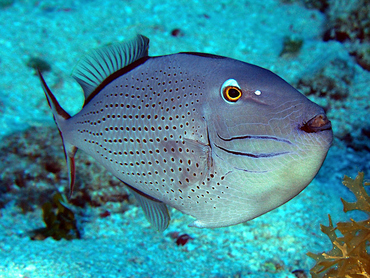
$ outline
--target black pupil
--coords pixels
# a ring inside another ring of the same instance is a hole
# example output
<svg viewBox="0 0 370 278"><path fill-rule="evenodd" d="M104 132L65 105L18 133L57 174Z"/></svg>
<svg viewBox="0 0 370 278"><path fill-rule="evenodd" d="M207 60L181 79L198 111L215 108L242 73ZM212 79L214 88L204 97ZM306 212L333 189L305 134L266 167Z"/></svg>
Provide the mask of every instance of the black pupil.
<svg viewBox="0 0 370 278"><path fill-rule="evenodd" d="M239 97L240 93L237 89L232 88L228 90L228 94L230 98L235 98Z"/></svg>

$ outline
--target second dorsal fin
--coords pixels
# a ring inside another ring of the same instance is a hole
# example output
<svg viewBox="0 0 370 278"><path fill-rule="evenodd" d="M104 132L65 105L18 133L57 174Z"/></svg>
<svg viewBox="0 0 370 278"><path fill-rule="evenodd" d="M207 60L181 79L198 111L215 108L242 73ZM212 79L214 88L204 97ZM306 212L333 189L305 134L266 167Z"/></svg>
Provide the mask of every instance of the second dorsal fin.
<svg viewBox="0 0 370 278"><path fill-rule="evenodd" d="M86 101L92 93L105 79L117 71L144 57L148 56L149 43L149 39L142 35L137 35L135 38L127 42L120 43L107 46L93 50L83 58L80 61L75 68L72 76L80 85L83 89L85 98Z"/></svg>

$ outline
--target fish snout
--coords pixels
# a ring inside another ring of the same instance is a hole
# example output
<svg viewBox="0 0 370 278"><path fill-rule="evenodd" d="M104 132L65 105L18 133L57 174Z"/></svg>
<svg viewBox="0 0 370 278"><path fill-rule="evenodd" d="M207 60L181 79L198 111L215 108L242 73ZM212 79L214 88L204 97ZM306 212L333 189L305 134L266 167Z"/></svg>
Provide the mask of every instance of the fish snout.
<svg viewBox="0 0 370 278"><path fill-rule="evenodd" d="M306 132L309 133L315 133L320 132L326 130L331 130L332 126L330 121L325 114L318 114L305 123L300 127L301 130Z"/></svg>

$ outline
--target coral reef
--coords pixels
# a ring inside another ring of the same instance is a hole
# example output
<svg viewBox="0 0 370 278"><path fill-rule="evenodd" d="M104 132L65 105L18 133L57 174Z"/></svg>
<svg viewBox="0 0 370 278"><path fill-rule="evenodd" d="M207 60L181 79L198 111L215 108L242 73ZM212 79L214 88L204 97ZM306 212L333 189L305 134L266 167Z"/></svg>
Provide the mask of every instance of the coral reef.
<svg viewBox="0 0 370 278"><path fill-rule="evenodd" d="M360 129L357 130L351 134L347 134L342 138L345 142L347 146L359 152L363 151L368 152L370 151L370 125L368 122L365 126Z"/></svg>
<svg viewBox="0 0 370 278"><path fill-rule="evenodd" d="M359 46L354 47L351 53L355 58L356 62L364 69L368 71L370 71L370 43L364 43L362 44L357 45Z"/></svg>
<svg viewBox="0 0 370 278"><path fill-rule="evenodd" d="M328 0L280 0L281 3L288 4L299 3L303 5L308 9L316 9L324 13L329 6Z"/></svg>
<svg viewBox="0 0 370 278"><path fill-rule="evenodd" d="M328 17L328 28L324 34L324 40L336 40L341 42L348 41L354 42L355 41L360 40L361 42L370 40L370 21L369 14L370 8L368 4L368 0L349 1L345 0L331 0L329 3L329 8L327 13Z"/></svg>
<svg viewBox="0 0 370 278"><path fill-rule="evenodd" d="M313 278L324 277L322 278L336 277L355 278L370 277L370 256L367 249L370 245L370 197L367 193L365 187L370 185L370 182L364 182L364 173L361 171L355 179L345 176L342 183L356 196L356 202L348 202L342 199L343 207L344 212L355 210L363 211L369 215L369 219L361 221L356 221L352 219L350 222L341 222L337 223L337 227L334 227L329 214L329 226L321 225L321 231L328 236L332 243L332 251L315 254L310 252L306 254L315 260L316 264L311 270L311 274ZM338 229L343 236L339 238L336 233Z"/></svg>
<svg viewBox="0 0 370 278"><path fill-rule="evenodd" d="M351 148L357 151L370 151L370 144L368 132L370 125L366 119L366 113L360 116L364 111L369 111L368 93L368 81L359 79L360 67L364 70L370 71L370 6L368 0L349 1L345 0L279 0L285 4L297 4L310 9L315 9L325 14L326 21L323 27L321 39L330 45L335 41L342 43L339 49L344 51L328 52L316 59L295 83L295 87L324 108L333 125L335 136Z"/></svg>
<svg viewBox="0 0 370 278"><path fill-rule="evenodd" d="M369 109L369 104L364 100L369 97L367 90L355 89L359 85L356 81L356 69L354 61L349 60L345 57L335 55L323 58L323 61L316 63L304 73L300 79L294 84L296 88L312 100L324 108L327 113L328 117L332 122L334 129L335 136L344 142L347 146L359 151L370 149L370 144L366 130L370 127L365 117L359 115ZM350 112L355 110L356 113Z"/></svg>
<svg viewBox="0 0 370 278"><path fill-rule="evenodd" d="M369 49L370 41L370 6L367 0L349 1L343 0L331 0L329 3L329 7L326 13L327 17L328 17L327 28L323 35L323 41L336 40L345 44L350 54L354 56L357 63L365 70L370 70L370 53Z"/></svg>
<svg viewBox="0 0 370 278"><path fill-rule="evenodd" d="M322 97L338 101L344 101L348 96L350 92L350 88L354 79L355 71L353 65L342 59L332 59L321 68L317 70L314 74L304 76L299 82L297 86L300 91L307 95L314 95L318 97Z"/></svg>
<svg viewBox="0 0 370 278"><path fill-rule="evenodd" d="M306 8L311 9L316 9L322 12L325 12L329 6L329 4L328 0L301 0Z"/></svg>
<svg viewBox="0 0 370 278"><path fill-rule="evenodd" d="M369 49L370 45L370 6L367 0L347 1L349 0L279 0L285 4L299 3L309 9L316 9L325 14L327 18L326 26L323 31L322 40L327 41L334 40L343 43L346 47L349 53L354 57L356 62L365 70L370 71L370 53Z"/></svg>
<svg viewBox="0 0 370 278"><path fill-rule="evenodd" d="M68 179L63 150L60 137L57 128L53 126L40 126L33 127L25 131L16 133L5 138L0 143L0 177L3 183L0 183L0 208L5 206L9 201L15 201L16 205L22 208L23 212L33 211L38 208L49 199L49 197L59 191L68 196ZM76 185L72 196L69 202L75 206L82 207L89 205L95 207L104 206L105 211L107 209L113 212L125 212L128 208L129 202L133 201L131 200L126 192L123 184L109 173L101 166L83 152L79 152L76 157Z"/></svg>

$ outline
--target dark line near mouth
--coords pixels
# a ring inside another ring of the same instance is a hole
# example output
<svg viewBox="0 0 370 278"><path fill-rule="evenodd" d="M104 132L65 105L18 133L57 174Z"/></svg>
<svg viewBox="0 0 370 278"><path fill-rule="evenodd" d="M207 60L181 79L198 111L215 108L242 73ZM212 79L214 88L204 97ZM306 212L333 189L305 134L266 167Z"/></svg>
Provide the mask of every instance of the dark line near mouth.
<svg viewBox="0 0 370 278"><path fill-rule="evenodd" d="M217 132L217 135L220 139L224 141L228 141L244 139L257 139L268 140L272 140L289 144L293 145L292 144L289 140L277 138L278 137L264 136L254 136L252 135L238 136L227 138L225 138L221 137Z"/></svg>
<svg viewBox="0 0 370 278"><path fill-rule="evenodd" d="M231 154L237 155L246 156L254 158L269 158L282 155L289 153L289 152L271 153L266 153L256 154L240 152L229 150L225 148L221 147L216 144L215 145L216 147L222 150Z"/></svg>

